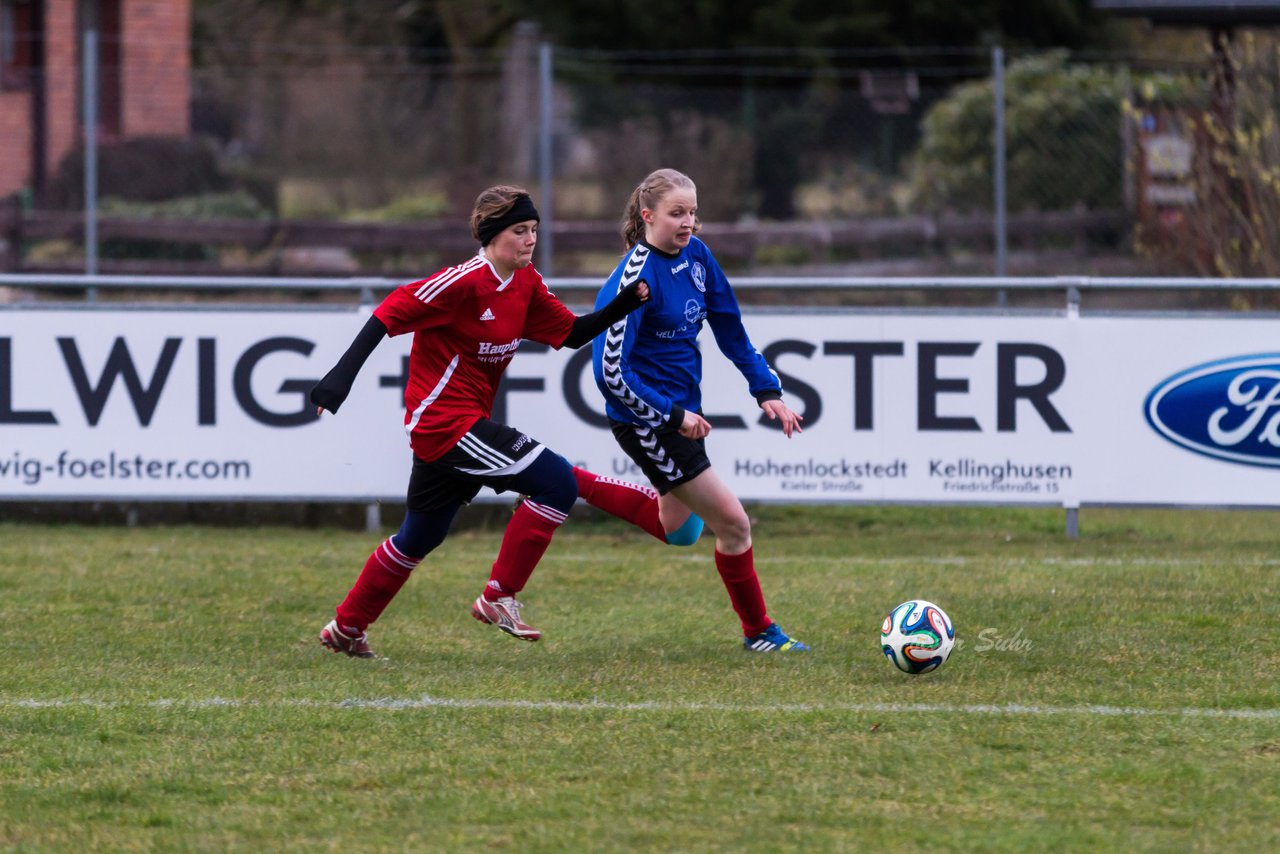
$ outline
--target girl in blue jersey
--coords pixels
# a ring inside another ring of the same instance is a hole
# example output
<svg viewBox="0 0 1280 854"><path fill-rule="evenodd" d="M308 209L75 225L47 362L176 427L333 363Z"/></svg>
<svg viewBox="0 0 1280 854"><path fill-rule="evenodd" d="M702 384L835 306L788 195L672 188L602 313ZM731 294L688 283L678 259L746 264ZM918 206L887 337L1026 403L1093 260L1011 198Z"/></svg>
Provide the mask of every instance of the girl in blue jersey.
<svg viewBox="0 0 1280 854"><path fill-rule="evenodd" d="M596 382L603 394L615 439L658 490L660 519L670 541L695 539L704 519L716 537L715 564L742 625L745 649L759 652L808 650L808 646L786 635L768 615L754 566L750 522L743 506L711 466L704 444L712 425L701 415L701 359L696 340L705 323L710 325L717 345L746 378L750 391L769 418L778 422L785 436L800 432L802 418L783 402L780 380L749 340L730 283L706 245L695 236L698 229L696 187L690 178L674 169L661 169L647 176L632 193L623 220L623 237L629 250L598 295L597 308L608 304L623 288L642 279L649 284L650 300L593 341L593 360Z"/></svg>

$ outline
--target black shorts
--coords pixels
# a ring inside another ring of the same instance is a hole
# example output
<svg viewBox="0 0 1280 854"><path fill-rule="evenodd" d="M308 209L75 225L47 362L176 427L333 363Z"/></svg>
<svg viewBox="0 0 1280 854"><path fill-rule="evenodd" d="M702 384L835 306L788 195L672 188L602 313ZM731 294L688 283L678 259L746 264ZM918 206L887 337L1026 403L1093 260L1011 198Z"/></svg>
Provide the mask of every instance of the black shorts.
<svg viewBox="0 0 1280 854"><path fill-rule="evenodd" d="M472 501L482 487L488 487L499 493L513 488L513 483L546 447L517 429L486 419L479 419L452 449L434 461L427 462L415 457L407 493L407 510L415 512L425 512L448 506L458 506Z"/></svg>
<svg viewBox="0 0 1280 854"><path fill-rule="evenodd" d="M705 451L705 439L688 439L675 431L658 432L647 426L610 420L610 425L615 438L622 449L640 468L660 495L665 495L674 488L691 480L712 465Z"/></svg>

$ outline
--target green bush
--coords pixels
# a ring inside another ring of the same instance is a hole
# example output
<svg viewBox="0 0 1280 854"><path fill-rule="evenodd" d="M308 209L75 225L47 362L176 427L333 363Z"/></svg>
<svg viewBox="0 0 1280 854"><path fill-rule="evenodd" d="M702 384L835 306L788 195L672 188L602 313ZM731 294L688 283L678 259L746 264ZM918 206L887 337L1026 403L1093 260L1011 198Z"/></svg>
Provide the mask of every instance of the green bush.
<svg viewBox="0 0 1280 854"><path fill-rule="evenodd" d="M257 200L258 205L271 211L277 208L277 190L274 180L224 168L213 145L202 138L145 136L101 145L98 149L97 168L97 191L100 199L113 198L131 202L150 203L197 197L216 197L242 190ZM42 207L57 209L81 209L84 205L84 149L79 144L59 162L40 203Z"/></svg>
<svg viewBox="0 0 1280 854"><path fill-rule="evenodd" d="M97 148L97 184L99 197L111 196L134 201L152 202L181 197L223 192L232 189L233 179L222 170L212 147L198 138L149 136L131 138ZM84 149L78 145L60 161L47 189L45 205L55 208L78 208L84 205Z"/></svg>
<svg viewBox="0 0 1280 854"><path fill-rule="evenodd" d="M1090 208L1120 207L1123 196L1123 160L1121 125L1123 119L1124 79L1107 68L1068 62L1065 53L1055 52L1011 63L1005 75L1006 165L1006 195L1008 210L1062 210L1082 204ZM988 210L993 207L994 117L992 80L959 85L950 95L930 108L922 122L922 139L908 166L910 209L917 211L960 210Z"/></svg>
<svg viewBox="0 0 1280 854"><path fill-rule="evenodd" d="M98 208L104 216L123 216L153 219L174 218L218 219L269 219L272 213L246 190L240 189L235 191L177 198L159 202L140 202L114 197L104 198Z"/></svg>
<svg viewBox="0 0 1280 854"><path fill-rule="evenodd" d="M409 223L442 218L447 212L448 199L443 192L434 192L400 197L379 208L354 211L343 216L343 220L355 222L395 223Z"/></svg>
<svg viewBox="0 0 1280 854"><path fill-rule="evenodd" d="M117 216L152 219L269 219L272 213L261 205L248 191L242 189L229 192L185 197L156 202L139 202L113 197L103 198L99 211L105 216ZM183 243L173 243L164 241L113 239L102 241L101 254L104 259L124 260L217 261L219 255L216 247L196 241Z"/></svg>

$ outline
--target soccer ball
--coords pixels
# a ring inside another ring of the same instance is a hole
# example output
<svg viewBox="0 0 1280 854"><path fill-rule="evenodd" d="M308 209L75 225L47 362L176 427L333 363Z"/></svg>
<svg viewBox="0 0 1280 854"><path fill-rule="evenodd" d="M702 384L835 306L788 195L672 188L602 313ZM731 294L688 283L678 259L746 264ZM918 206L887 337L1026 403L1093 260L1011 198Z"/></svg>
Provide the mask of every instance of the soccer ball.
<svg viewBox="0 0 1280 854"><path fill-rule="evenodd" d="M953 625L946 613L936 605L924 600L911 600L898 605L884 619L881 630L882 652L898 669L909 674L922 674L936 669L946 661L954 646L955 636Z"/></svg>

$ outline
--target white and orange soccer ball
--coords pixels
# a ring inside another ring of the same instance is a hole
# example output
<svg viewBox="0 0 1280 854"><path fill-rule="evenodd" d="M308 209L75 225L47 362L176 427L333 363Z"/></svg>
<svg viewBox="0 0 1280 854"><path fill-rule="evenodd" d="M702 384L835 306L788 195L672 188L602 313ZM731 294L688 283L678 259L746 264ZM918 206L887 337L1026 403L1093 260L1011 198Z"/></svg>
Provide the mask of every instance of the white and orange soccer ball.
<svg viewBox="0 0 1280 854"><path fill-rule="evenodd" d="M935 670L947 660L955 644L954 626L947 614L935 604L922 600L910 600L895 607L884 619L881 630L882 652L896 668L911 675L926 673Z"/></svg>

